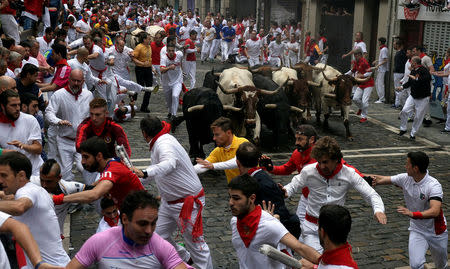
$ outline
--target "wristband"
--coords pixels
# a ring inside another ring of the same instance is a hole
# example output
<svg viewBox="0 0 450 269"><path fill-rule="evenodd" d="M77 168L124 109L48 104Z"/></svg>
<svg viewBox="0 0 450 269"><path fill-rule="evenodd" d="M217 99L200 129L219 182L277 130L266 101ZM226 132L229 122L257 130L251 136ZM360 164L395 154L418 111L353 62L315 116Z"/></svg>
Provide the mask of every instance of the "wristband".
<svg viewBox="0 0 450 269"><path fill-rule="evenodd" d="M36 264L34 268L35 269L37 269L45 262L42 260Z"/></svg>
<svg viewBox="0 0 450 269"><path fill-rule="evenodd" d="M423 216L421 212L417 211L418 212L412 212L413 216L411 217L414 219L423 219Z"/></svg>
<svg viewBox="0 0 450 269"><path fill-rule="evenodd" d="M313 269L317 269L318 267L319 266L315 264L313 267Z"/></svg>
<svg viewBox="0 0 450 269"><path fill-rule="evenodd" d="M141 170L143 174L143 178L147 178L148 176L148 172L145 170Z"/></svg>
<svg viewBox="0 0 450 269"><path fill-rule="evenodd" d="M55 205L59 205L63 204L64 194L59 194L61 195L53 195L53 201Z"/></svg>

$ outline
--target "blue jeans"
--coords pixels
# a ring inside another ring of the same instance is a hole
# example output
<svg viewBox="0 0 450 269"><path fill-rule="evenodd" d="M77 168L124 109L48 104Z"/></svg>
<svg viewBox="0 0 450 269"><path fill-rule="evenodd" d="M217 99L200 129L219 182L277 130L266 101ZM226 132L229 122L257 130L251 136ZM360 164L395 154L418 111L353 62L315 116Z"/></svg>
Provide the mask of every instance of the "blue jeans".
<svg viewBox="0 0 450 269"><path fill-rule="evenodd" d="M24 16L22 17L23 23L23 28L24 30L33 29L36 23L33 19L32 19L28 17Z"/></svg>

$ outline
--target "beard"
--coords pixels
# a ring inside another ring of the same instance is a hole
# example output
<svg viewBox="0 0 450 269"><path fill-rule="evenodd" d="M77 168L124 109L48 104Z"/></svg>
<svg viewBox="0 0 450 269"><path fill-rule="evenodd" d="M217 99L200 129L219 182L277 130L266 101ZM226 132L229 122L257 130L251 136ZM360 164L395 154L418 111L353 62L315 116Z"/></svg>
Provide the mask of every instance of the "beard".
<svg viewBox="0 0 450 269"><path fill-rule="evenodd" d="M81 86L77 86L73 85L75 86L70 86L70 90L75 94L78 94L79 90L80 92Z"/></svg>
<svg viewBox="0 0 450 269"><path fill-rule="evenodd" d="M300 152L303 152L307 150L310 146L309 141L303 146L299 145L296 145L296 149Z"/></svg>
<svg viewBox="0 0 450 269"><path fill-rule="evenodd" d="M6 112L5 114L10 120L15 121L19 118L20 114L20 111L18 111L18 112L14 114L15 113L11 113L7 111Z"/></svg>
<svg viewBox="0 0 450 269"><path fill-rule="evenodd" d="M91 165L83 164L83 168L89 172L94 173L92 172L97 172L97 171L99 167L99 164L96 160L95 163Z"/></svg>

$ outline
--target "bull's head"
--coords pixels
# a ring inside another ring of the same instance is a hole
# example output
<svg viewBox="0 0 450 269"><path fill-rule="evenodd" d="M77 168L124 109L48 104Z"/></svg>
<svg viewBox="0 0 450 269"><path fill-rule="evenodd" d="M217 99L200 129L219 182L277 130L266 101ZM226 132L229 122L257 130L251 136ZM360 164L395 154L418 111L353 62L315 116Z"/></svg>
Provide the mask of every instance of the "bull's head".
<svg viewBox="0 0 450 269"><path fill-rule="evenodd" d="M339 75L334 78L330 79L322 72L325 79L328 81L329 85L335 85L335 95L329 93L327 97L333 98L334 97L338 103L342 105L347 106L351 105L352 100L351 99L351 94L353 86L357 84L361 84L367 82L371 78L370 76L364 79L356 78L349 75Z"/></svg>
<svg viewBox="0 0 450 269"><path fill-rule="evenodd" d="M269 78L272 78L272 73L273 71L277 71L281 70L281 67L262 66L261 66L255 69L251 69L250 66L248 70L253 74L255 74L257 73Z"/></svg>
<svg viewBox="0 0 450 269"><path fill-rule="evenodd" d="M323 68L319 68L305 63L299 63L294 66L293 65L293 69L297 71L297 75L299 79L301 78L305 78L309 80L312 80L312 72L314 71L323 72L326 68L326 64Z"/></svg>

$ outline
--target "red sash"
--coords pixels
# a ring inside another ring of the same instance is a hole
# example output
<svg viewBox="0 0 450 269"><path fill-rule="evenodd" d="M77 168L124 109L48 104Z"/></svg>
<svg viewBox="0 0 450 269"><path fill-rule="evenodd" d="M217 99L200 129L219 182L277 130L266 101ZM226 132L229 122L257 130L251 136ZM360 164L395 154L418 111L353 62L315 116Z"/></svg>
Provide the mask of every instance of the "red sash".
<svg viewBox="0 0 450 269"><path fill-rule="evenodd" d="M261 206L257 205L253 211L248 214L243 218L237 220L237 229L239 233L242 240L247 248L248 248L252 240L256 234L260 220L262 212Z"/></svg>
<svg viewBox="0 0 450 269"><path fill-rule="evenodd" d="M165 134L170 132L171 126L171 124L164 121L161 121L163 127L161 131L157 134L155 136L151 141L150 144L150 150L152 150L152 148L157 139L161 136Z"/></svg>

